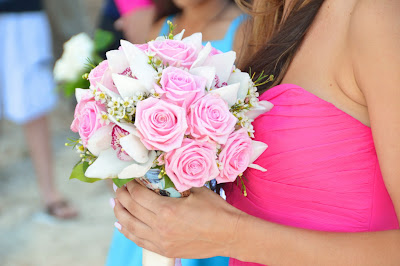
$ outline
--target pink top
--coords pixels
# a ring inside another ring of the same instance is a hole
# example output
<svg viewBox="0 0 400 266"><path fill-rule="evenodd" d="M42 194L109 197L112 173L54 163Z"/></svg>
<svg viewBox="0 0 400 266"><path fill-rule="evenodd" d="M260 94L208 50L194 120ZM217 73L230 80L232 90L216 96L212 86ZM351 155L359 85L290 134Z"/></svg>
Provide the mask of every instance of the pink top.
<svg viewBox="0 0 400 266"><path fill-rule="evenodd" d="M115 0L115 3L119 11L122 16L135 10L142 8L148 7L154 4L152 2L151 0Z"/></svg>
<svg viewBox="0 0 400 266"><path fill-rule="evenodd" d="M227 199L229 203L251 215L276 223L301 228L324 231L345 232L379 231L399 228L397 217L391 200L384 184L378 161L370 128L334 106L296 85L284 84L275 87L262 94L260 99L270 101L275 105L272 110L256 119L253 124L256 132L255 139L267 143L270 147L254 162L269 170L265 173L250 168L245 174L248 197L244 197L237 186L231 184L226 187ZM252 263L246 263L231 259L230 266L259 265Z"/></svg>

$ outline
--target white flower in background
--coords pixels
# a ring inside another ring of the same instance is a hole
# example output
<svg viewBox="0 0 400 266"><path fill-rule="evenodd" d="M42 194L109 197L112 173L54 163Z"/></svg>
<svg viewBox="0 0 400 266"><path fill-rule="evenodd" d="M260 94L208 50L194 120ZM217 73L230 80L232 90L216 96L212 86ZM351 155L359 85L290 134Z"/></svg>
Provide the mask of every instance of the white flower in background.
<svg viewBox="0 0 400 266"><path fill-rule="evenodd" d="M94 49L94 43L92 39L85 33L81 33L74 36L68 41L64 45L64 51L62 57L56 62L54 70L54 74L55 80L59 82L72 81L76 79L76 77L82 74L85 68L85 64L87 63L87 59L92 57Z"/></svg>

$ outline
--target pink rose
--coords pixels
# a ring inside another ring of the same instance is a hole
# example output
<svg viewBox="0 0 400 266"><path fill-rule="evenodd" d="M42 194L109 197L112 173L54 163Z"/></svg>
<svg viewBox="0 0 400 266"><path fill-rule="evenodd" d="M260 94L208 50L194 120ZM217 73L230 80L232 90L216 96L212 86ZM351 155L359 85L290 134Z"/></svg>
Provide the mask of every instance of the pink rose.
<svg viewBox="0 0 400 266"><path fill-rule="evenodd" d="M93 69L91 71L89 74L88 78L91 85L95 87L96 87L97 83L101 81L105 73L108 68L108 61L106 60L104 60L97 66Z"/></svg>
<svg viewBox="0 0 400 266"><path fill-rule="evenodd" d="M234 130L237 120L237 119L229 110L228 104L218 95L208 94L196 102L190 107L188 117L189 129L190 133L194 138L203 139L208 137L219 144L225 144L229 136Z"/></svg>
<svg viewBox="0 0 400 266"><path fill-rule="evenodd" d="M196 140L185 138L181 147L165 154L165 168L167 174L179 192L182 192L193 187L200 187L204 186L206 182L211 180L217 177L219 173L218 167L216 163L216 145L208 142L203 142Z"/></svg>
<svg viewBox="0 0 400 266"><path fill-rule="evenodd" d="M218 183L222 183L231 182L235 181L238 175L242 173L246 170L250 163L250 159L253 152L252 141L248 134L246 129L241 128L230 135L226 143L223 147L219 155L219 161L222 166L222 169L219 176L216 179Z"/></svg>
<svg viewBox="0 0 400 266"><path fill-rule="evenodd" d="M181 41L173 40L166 40L164 41L155 41L149 42L149 50L156 53L156 55L162 60L165 65L183 67L190 68L191 66L197 58L198 52L193 45L187 44Z"/></svg>
<svg viewBox="0 0 400 266"><path fill-rule="evenodd" d="M155 85L155 90L159 93L164 95L161 97L181 106L189 107L195 101L204 96L205 92L206 79L202 77L193 75L188 72L178 68L174 67L168 67L163 71L160 83L161 84L161 88L157 85Z"/></svg>
<svg viewBox="0 0 400 266"><path fill-rule="evenodd" d="M100 117L101 113L106 111L106 106L102 105L95 101L91 91L88 90L88 92L84 94L79 102L75 108L74 119L71 125L71 130L74 132L78 132L82 140L83 147L86 147L89 139L98 129L104 126L101 121Z"/></svg>
<svg viewBox="0 0 400 266"><path fill-rule="evenodd" d="M166 152L168 152L181 146L187 126L186 116L186 112L184 108L178 106L156 98L149 98L138 103L136 111L135 125L139 133L141 141L148 150L160 150Z"/></svg>
<svg viewBox="0 0 400 266"><path fill-rule="evenodd" d="M136 44L135 46L144 52L147 52L149 47L150 46L146 43L144 44Z"/></svg>
<svg viewBox="0 0 400 266"><path fill-rule="evenodd" d="M99 90L98 86L96 85L99 83L106 87L108 89L115 93L119 94L119 93L112 79L112 73L109 67L108 62L107 60L104 60L96 67L89 73L89 77L88 78L91 86L92 86L98 90Z"/></svg>

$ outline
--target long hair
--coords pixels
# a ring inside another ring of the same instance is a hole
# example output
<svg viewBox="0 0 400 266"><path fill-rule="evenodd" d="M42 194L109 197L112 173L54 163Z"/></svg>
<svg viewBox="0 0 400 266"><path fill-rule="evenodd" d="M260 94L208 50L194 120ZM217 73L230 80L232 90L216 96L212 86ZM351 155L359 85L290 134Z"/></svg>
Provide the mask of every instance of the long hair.
<svg viewBox="0 0 400 266"><path fill-rule="evenodd" d="M241 69L246 70L251 69L253 73L261 73L263 70L266 75L274 75L274 81L266 84L260 87L258 91L262 92L276 85L280 84L288 69L303 39L315 18L324 0L293 0L285 13L284 10L285 0L254 0L250 3L245 0L236 0L237 4L244 10L252 16L248 31L250 35L247 39L245 55L241 58L248 58L247 60L240 62Z"/></svg>

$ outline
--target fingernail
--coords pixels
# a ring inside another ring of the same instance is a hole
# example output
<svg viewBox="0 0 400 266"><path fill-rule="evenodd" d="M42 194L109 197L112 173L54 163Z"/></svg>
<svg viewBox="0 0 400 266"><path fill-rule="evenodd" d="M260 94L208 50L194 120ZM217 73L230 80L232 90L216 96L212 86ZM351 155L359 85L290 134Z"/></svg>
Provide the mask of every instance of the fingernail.
<svg viewBox="0 0 400 266"><path fill-rule="evenodd" d="M109 203L112 208L113 210L115 206L115 199L114 198L110 198Z"/></svg>
<svg viewBox="0 0 400 266"><path fill-rule="evenodd" d="M125 189L127 186L127 184L124 184Z"/></svg>
<svg viewBox="0 0 400 266"><path fill-rule="evenodd" d="M121 224L119 222L115 222L114 225L118 230L121 230L122 228Z"/></svg>
<svg viewBox="0 0 400 266"><path fill-rule="evenodd" d="M116 192L118 188L114 182L113 185L113 190Z"/></svg>

